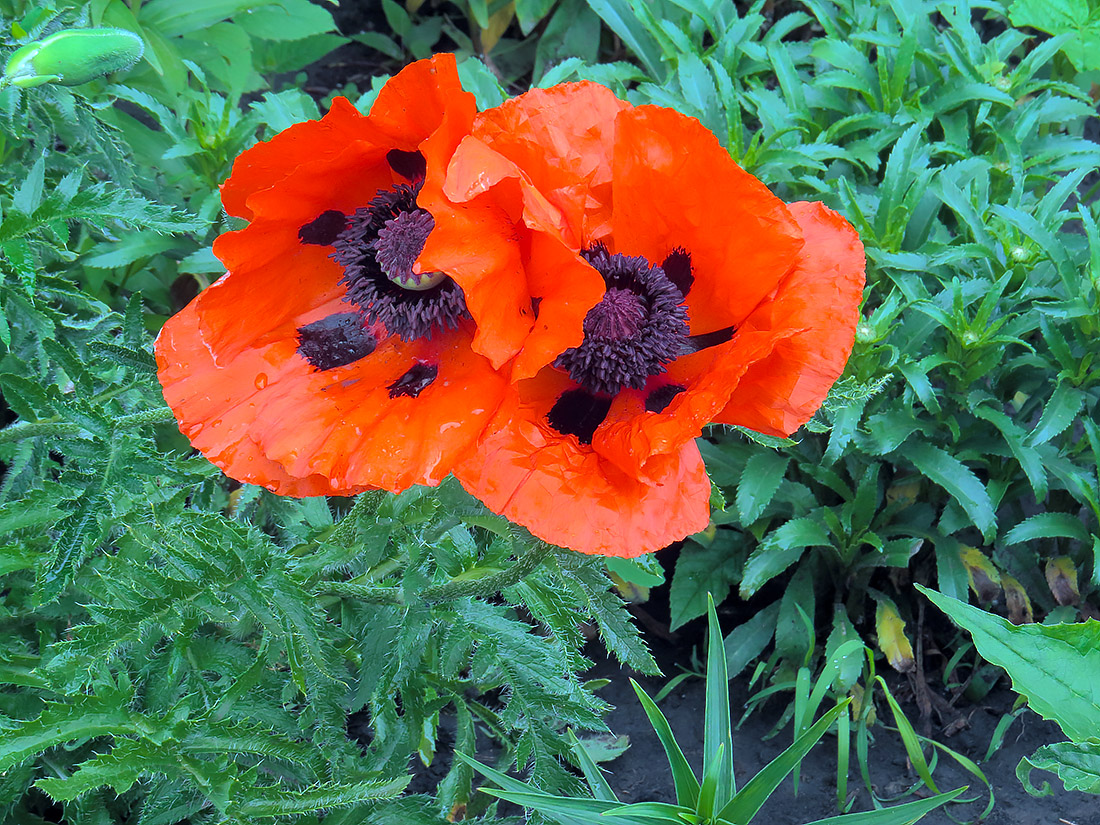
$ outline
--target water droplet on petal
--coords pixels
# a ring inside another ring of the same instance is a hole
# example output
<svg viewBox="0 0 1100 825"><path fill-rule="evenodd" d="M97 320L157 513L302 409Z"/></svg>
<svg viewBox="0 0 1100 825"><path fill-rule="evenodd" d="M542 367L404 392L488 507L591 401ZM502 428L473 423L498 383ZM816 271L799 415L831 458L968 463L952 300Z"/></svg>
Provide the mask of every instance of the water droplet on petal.
<svg viewBox="0 0 1100 825"><path fill-rule="evenodd" d="M260 390L264 389L267 385L268 381L268 376L264 373L259 373L255 378L254 383L255 387Z"/></svg>

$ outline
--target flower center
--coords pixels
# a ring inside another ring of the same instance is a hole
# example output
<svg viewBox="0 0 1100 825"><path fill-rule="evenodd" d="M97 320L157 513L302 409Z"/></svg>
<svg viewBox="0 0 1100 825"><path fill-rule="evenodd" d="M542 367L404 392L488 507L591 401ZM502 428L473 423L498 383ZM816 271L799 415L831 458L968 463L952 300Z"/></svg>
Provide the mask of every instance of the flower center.
<svg viewBox="0 0 1100 825"><path fill-rule="evenodd" d="M429 213L421 209L409 212L402 212L384 223L371 247L375 250L375 258L382 270L393 283L402 288L417 291L424 291L441 283L447 277L443 272L423 273L413 273L413 266L434 226L434 220Z"/></svg>
<svg viewBox="0 0 1100 825"><path fill-rule="evenodd" d="M641 297L628 289L609 288L600 303L592 309L586 318L586 332L589 328L592 335L610 341L629 339L638 333L646 319L646 309Z"/></svg>
<svg viewBox="0 0 1100 825"><path fill-rule="evenodd" d="M345 270L341 283L347 286L346 300L356 305L369 323L380 322L391 332L408 341L431 336L433 332L455 328L468 314L461 288L443 273L413 273L413 266L434 226L431 214L416 205L418 182L411 185L399 184L388 190L380 190L371 202L347 218L345 227L332 243L334 251L331 256Z"/></svg>
<svg viewBox="0 0 1100 825"><path fill-rule="evenodd" d="M584 340L580 346L567 350L554 361L555 366L568 372L571 378L588 392L614 395L625 387L641 390L651 376L663 373L667 364L690 351L687 312L681 291L660 266L651 265L645 258L611 254L601 243L581 253L583 257L603 276L607 287L604 297L588 314L583 322Z"/></svg>

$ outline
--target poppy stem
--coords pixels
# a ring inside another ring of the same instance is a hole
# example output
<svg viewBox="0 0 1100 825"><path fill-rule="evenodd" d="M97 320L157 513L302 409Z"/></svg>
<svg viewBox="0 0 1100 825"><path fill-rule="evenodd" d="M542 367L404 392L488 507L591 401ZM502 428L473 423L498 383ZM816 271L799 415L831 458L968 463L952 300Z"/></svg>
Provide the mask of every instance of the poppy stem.
<svg viewBox="0 0 1100 825"><path fill-rule="evenodd" d="M465 598L494 596L502 590L515 584L535 571L554 549L550 545L540 542L534 548L520 556L511 567L493 574L474 579L455 580L426 588L420 592L420 599L427 604L443 603ZM407 603L401 588L346 582L326 581L321 583L316 592L354 599L365 603L399 605Z"/></svg>
<svg viewBox="0 0 1100 825"><path fill-rule="evenodd" d="M363 516L368 514L375 514L387 494L382 490L372 490L359 495L355 499L352 507L334 528L327 538L329 542L346 549L351 546L355 531Z"/></svg>
<svg viewBox="0 0 1100 825"><path fill-rule="evenodd" d="M497 573L479 578L454 581L425 588L420 595L424 601L430 603L446 602L469 597L485 597L495 595L504 589L517 583L536 570L552 551L552 547L540 541L535 547L519 556L515 564L508 568Z"/></svg>
<svg viewBox="0 0 1100 825"><path fill-rule="evenodd" d="M398 605L404 604L404 599L401 592L398 588L372 585L366 585L350 582L341 582L327 581L322 583L316 592L325 594L354 599L363 603Z"/></svg>
<svg viewBox="0 0 1100 825"><path fill-rule="evenodd" d="M118 417L115 421L116 428L121 427L138 426L148 424L158 424L176 421L173 411L167 407L161 407Z"/></svg>
<svg viewBox="0 0 1100 825"><path fill-rule="evenodd" d="M55 437L80 434L86 431L81 425L69 422L20 422L0 430L0 444L42 436L48 436Z"/></svg>

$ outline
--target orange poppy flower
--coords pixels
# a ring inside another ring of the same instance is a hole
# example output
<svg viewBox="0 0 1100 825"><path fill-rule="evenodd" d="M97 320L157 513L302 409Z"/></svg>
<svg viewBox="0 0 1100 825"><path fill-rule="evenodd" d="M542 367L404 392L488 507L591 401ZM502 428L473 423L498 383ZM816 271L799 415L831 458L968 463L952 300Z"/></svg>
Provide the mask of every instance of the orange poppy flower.
<svg viewBox="0 0 1100 825"><path fill-rule="evenodd" d="M853 344L866 262L855 230L840 216L817 203L785 204L735 163L703 125L670 109L628 106L598 84L582 83L529 92L479 116L453 155L441 195L456 209L504 211L526 276L512 293L532 300L534 318L512 317L497 339L514 343L513 386L475 451L454 469L461 483L488 506L549 541L584 552L628 557L650 552L706 527L710 485L694 440L708 422L742 425L772 435L789 435L815 412L842 371ZM450 267L444 250L435 250L434 266Z"/></svg>
<svg viewBox="0 0 1100 825"><path fill-rule="evenodd" d="M502 397L506 380L470 347L476 331L461 286L442 272L421 269L416 260L435 222L418 201L420 193L439 187L454 147L468 132L476 110L473 97L461 89L453 55L440 55L409 66L386 84L367 117L339 97L321 120L298 124L241 155L221 192L227 212L250 221L246 228L220 236L213 248L229 272L166 323L155 345L158 371L166 400L195 447L234 478L290 495L351 494L371 487L399 491L417 483L438 484L476 440Z"/></svg>

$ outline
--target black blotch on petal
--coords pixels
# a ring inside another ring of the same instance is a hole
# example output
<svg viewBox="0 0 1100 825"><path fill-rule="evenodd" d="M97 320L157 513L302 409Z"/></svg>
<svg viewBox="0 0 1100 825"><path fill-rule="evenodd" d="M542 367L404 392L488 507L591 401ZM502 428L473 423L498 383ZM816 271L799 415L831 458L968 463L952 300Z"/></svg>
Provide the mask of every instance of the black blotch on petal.
<svg viewBox="0 0 1100 825"><path fill-rule="evenodd" d="M312 221L301 226L298 232L298 238L303 244L320 245L331 245L345 228L346 218L344 214L337 210L327 210Z"/></svg>
<svg viewBox="0 0 1100 825"><path fill-rule="evenodd" d="M547 414L547 420L558 432L576 436L582 444L590 445L595 431L604 420L610 409L612 398L597 396L583 389L573 389L562 394Z"/></svg>
<svg viewBox="0 0 1100 825"><path fill-rule="evenodd" d="M403 396L415 398L436 379L438 372L438 365L418 362L396 381L387 387L391 399Z"/></svg>
<svg viewBox="0 0 1100 825"><path fill-rule="evenodd" d="M648 395L645 401L645 407L647 411L657 413L663 412L677 395L685 391L685 387L674 384L667 384L653 390Z"/></svg>
<svg viewBox="0 0 1100 825"><path fill-rule="evenodd" d="M425 177L426 171L426 161L423 155L418 151L409 152L392 148L386 155L387 162L393 171L411 181L416 181Z"/></svg>
<svg viewBox="0 0 1100 825"><path fill-rule="evenodd" d="M378 345L374 335L364 328L360 313L336 313L298 329L299 339L298 351L311 365L320 370L328 370L351 363L371 354Z"/></svg>
<svg viewBox="0 0 1100 825"><path fill-rule="evenodd" d="M678 288L682 296L686 297L693 284L694 280L690 253L682 248L677 248L667 256L661 266L669 280Z"/></svg>
<svg viewBox="0 0 1100 825"><path fill-rule="evenodd" d="M725 343L731 340L736 331L736 327L731 326L726 328L703 334L690 336L688 342L691 350L697 352L707 348Z"/></svg>

